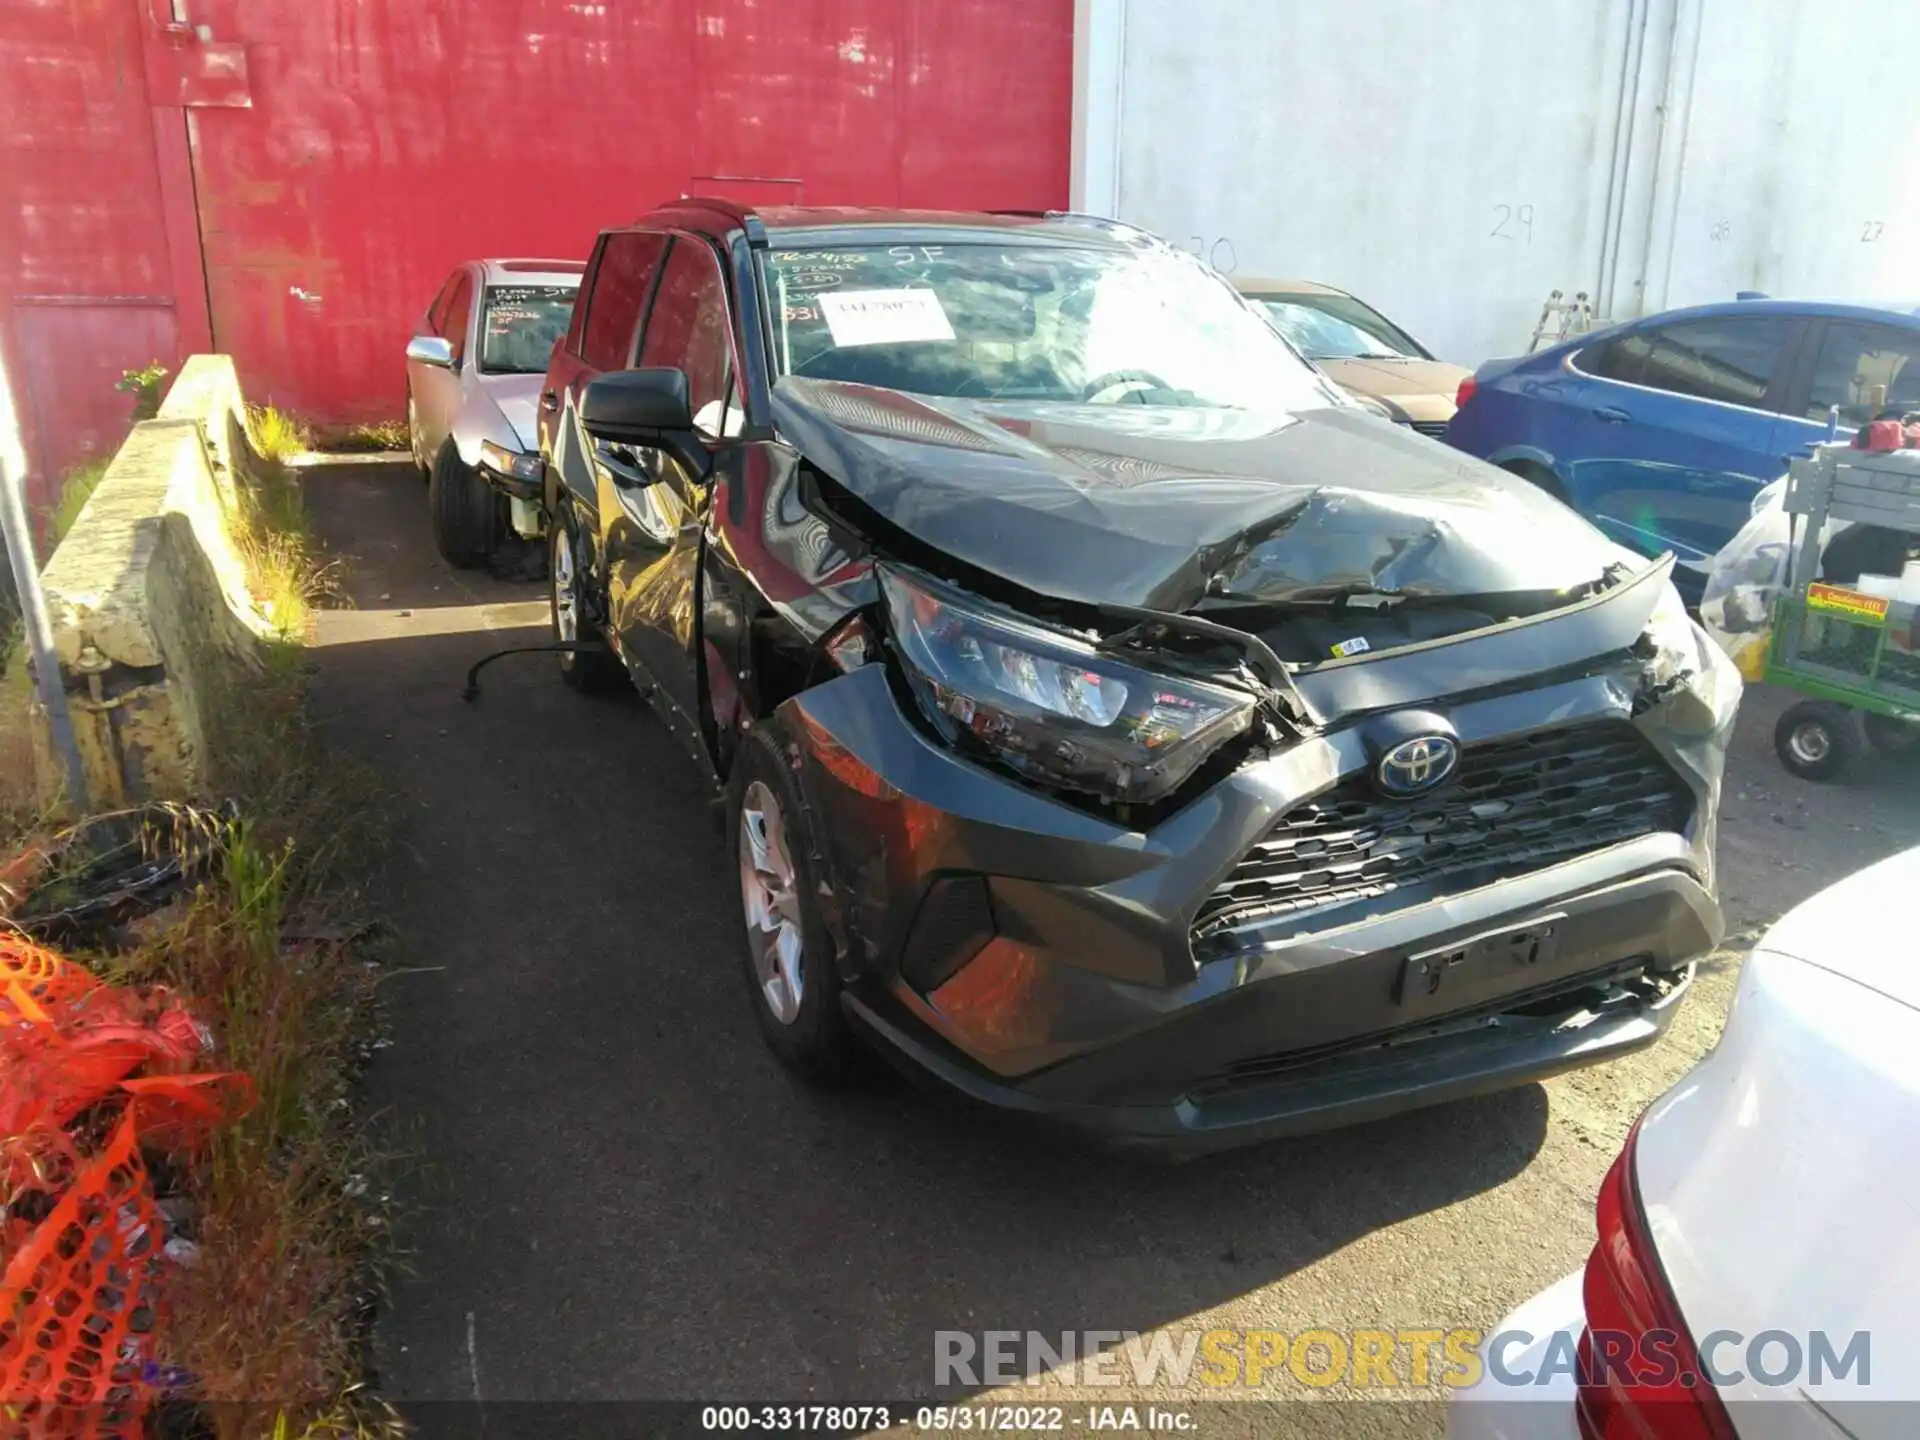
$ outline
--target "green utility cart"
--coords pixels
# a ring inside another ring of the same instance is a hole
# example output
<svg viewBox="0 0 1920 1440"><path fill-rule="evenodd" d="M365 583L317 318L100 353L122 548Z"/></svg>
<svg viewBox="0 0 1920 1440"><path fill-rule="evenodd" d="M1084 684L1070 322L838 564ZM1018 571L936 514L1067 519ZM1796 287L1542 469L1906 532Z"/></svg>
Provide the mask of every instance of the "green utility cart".
<svg viewBox="0 0 1920 1440"><path fill-rule="evenodd" d="M1776 725L1775 744L1781 761L1794 774L1816 781L1838 776L1857 752L1860 733L1883 754L1904 757L1920 754L1920 604L1911 582L1905 591L1869 576L1848 585L1820 581L1822 538L1829 519L1868 524L1920 537L1920 450L1869 452L1841 443L1817 445L1809 457L1792 462L1783 505L1796 521L1787 590L1777 602L1764 679L1808 696L1790 708Z"/></svg>

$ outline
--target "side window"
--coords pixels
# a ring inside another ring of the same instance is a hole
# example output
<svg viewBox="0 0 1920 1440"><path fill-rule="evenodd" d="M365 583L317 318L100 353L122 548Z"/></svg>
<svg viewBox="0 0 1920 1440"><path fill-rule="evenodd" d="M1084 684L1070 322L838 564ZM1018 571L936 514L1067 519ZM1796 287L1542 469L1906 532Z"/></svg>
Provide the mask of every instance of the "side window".
<svg viewBox="0 0 1920 1440"><path fill-rule="evenodd" d="M442 332L451 343L456 365L465 359L474 288L471 276L464 271L459 278L447 303Z"/></svg>
<svg viewBox="0 0 1920 1440"><path fill-rule="evenodd" d="M1652 335L1648 332L1640 332L1622 337L1581 352L1578 357L1578 369L1590 375L1630 383L1639 383L1644 372L1646 359L1652 347Z"/></svg>
<svg viewBox="0 0 1920 1440"><path fill-rule="evenodd" d="M446 332L446 321L451 299L464 272L457 272L448 278L430 307L428 314L428 323L432 334L443 336Z"/></svg>
<svg viewBox="0 0 1920 1440"><path fill-rule="evenodd" d="M1766 397L1790 339L1791 324L1787 319L1730 317L1679 323L1649 333L1650 347L1637 383L1672 393L1755 408L1765 408Z"/></svg>
<svg viewBox="0 0 1920 1440"><path fill-rule="evenodd" d="M647 296L665 248L665 237L654 233L623 232L608 236L592 281L592 294L588 298L579 353L585 365L602 372L626 369L631 364L636 334Z"/></svg>
<svg viewBox="0 0 1920 1440"><path fill-rule="evenodd" d="M1830 321L1815 365L1806 413L1811 420L1825 420L1831 406L1840 406L1840 423L1854 429L1880 416L1885 411L1906 412L1920 410L1920 334L1860 322Z"/></svg>
<svg viewBox="0 0 1920 1440"><path fill-rule="evenodd" d="M681 369L688 375L690 404L697 426L712 439L738 433L741 415L733 390L731 323L725 283L716 256L704 242L679 238L672 248L647 325L640 358L641 366L669 366Z"/></svg>

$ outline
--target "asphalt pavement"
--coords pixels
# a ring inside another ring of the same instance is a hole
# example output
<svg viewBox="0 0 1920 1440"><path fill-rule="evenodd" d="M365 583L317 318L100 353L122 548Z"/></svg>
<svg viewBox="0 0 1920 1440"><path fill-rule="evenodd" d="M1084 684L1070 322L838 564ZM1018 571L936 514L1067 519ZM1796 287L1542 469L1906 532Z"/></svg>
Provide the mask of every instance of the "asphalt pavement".
<svg viewBox="0 0 1920 1440"><path fill-rule="evenodd" d="M1709 961L1669 1040L1656 1050L1556 1081L1350 1130L1168 1168L1080 1152L927 1095L884 1071L839 1094L794 1083L759 1042L739 971L735 877L702 783L632 695L590 700L564 688L549 656L514 656L488 669L476 703L459 696L465 667L495 648L545 639L545 586L449 570L430 546L424 487L407 465L337 465L309 473L309 503L322 536L342 559L352 609L320 617L316 705L340 746L369 759L390 786L396 834L383 897L400 939L386 986L391 1034L369 1081L384 1129L415 1157L400 1175L406 1262L378 1331L380 1386L395 1401L656 1399L862 1403L932 1394L935 1331L1488 1328L1517 1300L1585 1261L1594 1191L1635 1115L1713 1042L1752 931L1832 878L1920 839L1920 781L1877 767L1845 786L1811 787L1784 775L1768 740L1779 697L1752 696L1733 762L1721 843L1723 891L1737 939ZM1351 1422L1354 1432L1434 1433L1437 1408L1379 1404Z"/></svg>

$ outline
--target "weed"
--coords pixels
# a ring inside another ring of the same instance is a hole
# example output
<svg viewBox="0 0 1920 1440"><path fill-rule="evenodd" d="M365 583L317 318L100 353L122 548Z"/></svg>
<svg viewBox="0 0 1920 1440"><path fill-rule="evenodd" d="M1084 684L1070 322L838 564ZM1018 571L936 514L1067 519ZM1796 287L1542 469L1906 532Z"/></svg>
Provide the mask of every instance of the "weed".
<svg viewBox="0 0 1920 1440"><path fill-rule="evenodd" d="M133 395L135 401L131 419L135 423L152 418L157 415L163 399L165 381L171 372L157 360L140 369L125 371L115 386L115 390Z"/></svg>
<svg viewBox="0 0 1920 1440"><path fill-rule="evenodd" d="M237 489L238 511L234 533L253 597L282 640L298 641L306 634L312 610L337 591L337 566L323 558L310 530L299 478L290 468L267 457L243 457Z"/></svg>
<svg viewBox="0 0 1920 1440"><path fill-rule="evenodd" d="M366 453L405 452L411 449L411 437L405 421L381 421L334 428L315 437L315 449L338 453Z"/></svg>
<svg viewBox="0 0 1920 1440"><path fill-rule="evenodd" d="M310 448L310 435L305 426L292 417L272 406L251 406L248 413L248 428L254 449L263 460L281 466Z"/></svg>
<svg viewBox="0 0 1920 1440"><path fill-rule="evenodd" d="M61 483L60 496L49 522L48 549L58 546L69 532L95 490L105 476L111 463L111 459L100 459L80 465L67 472Z"/></svg>

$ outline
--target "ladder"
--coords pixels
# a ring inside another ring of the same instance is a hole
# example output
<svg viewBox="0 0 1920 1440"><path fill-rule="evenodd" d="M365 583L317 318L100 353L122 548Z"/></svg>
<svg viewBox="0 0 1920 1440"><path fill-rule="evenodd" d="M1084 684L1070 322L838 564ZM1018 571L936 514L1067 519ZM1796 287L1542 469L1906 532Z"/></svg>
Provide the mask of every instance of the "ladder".
<svg viewBox="0 0 1920 1440"><path fill-rule="evenodd" d="M1552 345L1605 326L1610 322L1596 317L1587 292L1579 290L1569 301L1562 290L1554 289L1544 305L1527 351L1529 355L1539 350L1543 343Z"/></svg>

